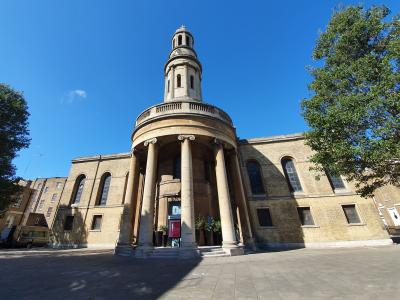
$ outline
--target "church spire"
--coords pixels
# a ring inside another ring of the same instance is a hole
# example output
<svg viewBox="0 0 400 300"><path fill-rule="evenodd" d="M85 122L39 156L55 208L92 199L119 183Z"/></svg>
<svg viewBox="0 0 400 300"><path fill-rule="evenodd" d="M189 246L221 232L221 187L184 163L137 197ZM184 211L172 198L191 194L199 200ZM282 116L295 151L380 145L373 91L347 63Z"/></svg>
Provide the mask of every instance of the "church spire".
<svg viewBox="0 0 400 300"><path fill-rule="evenodd" d="M181 27L176 30L172 38L172 50L164 69L165 79L165 83L164 102L187 100L198 101L202 101L201 84L201 80L202 68L200 63L197 58L197 54L193 48L194 44L194 39L192 35L183 24Z"/></svg>

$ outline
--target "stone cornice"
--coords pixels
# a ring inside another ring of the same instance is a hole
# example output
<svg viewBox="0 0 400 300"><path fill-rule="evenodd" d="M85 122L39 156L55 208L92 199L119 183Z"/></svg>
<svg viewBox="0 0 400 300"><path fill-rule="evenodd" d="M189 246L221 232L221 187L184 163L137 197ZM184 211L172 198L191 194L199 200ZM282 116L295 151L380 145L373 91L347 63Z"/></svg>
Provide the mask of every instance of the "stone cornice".
<svg viewBox="0 0 400 300"><path fill-rule="evenodd" d="M299 140L304 140L304 133L295 133L293 134L281 135L266 137L257 138L243 139L238 141L240 145L244 145L251 144L251 145L256 144L270 143L281 142Z"/></svg>
<svg viewBox="0 0 400 300"><path fill-rule="evenodd" d="M104 160L121 159L126 158L130 158L131 155L130 152L125 152L127 153L121 153L104 155L100 155L81 157L73 158L72 163L77 163L93 161Z"/></svg>

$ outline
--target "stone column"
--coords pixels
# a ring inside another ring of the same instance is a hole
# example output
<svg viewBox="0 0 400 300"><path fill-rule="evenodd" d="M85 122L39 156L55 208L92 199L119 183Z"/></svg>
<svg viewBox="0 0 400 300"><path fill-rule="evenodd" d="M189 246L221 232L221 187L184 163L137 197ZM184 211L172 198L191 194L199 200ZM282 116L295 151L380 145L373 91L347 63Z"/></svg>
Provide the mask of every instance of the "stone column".
<svg viewBox="0 0 400 300"><path fill-rule="evenodd" d="M157 166L157 144L156 146L157 138L152 138L154 139L149 140L144 143L144 146L148 146L148 153L147 158L145 179L141 212L140 221L139 235L138 248L145 249L152 248L153 246L154 209L155 193L156 176Z"/></svg>
<svg viewBox="0 0 400 300"><path fill-rule="evenodd" d="M247 244L254 250L255 250L254 238L253 238L246 200L240 166L239 164L238 155L235 150L229 157L231 165L233 170L233 174L232 175L234 183L237 202L239 209L239 215L241 225L245 227L244 230L242 229L242 237Z"/></svg>
<svg viewBox="0 0 400 300"><path fill-rule="evenodd" d="M179 135L178 139L183 142L181 144L181 248L189 248L191 249L196 248L195 235L194 201L193 190L193 175L192 164L191 141L195 140L195 137L192 135Z"/></svg>
<svg viewBox="0 0 400 300"><path fill-rule="evenodd" d="M221 142L215 139L216 172L216 176L218 196L220 214L222 231L222 237L223 239L222 246L225 251L231 255L238 255L243 254L243 249L238 248L236 239L235 234L234 224L232 212L231 202L229 193L229 189L225 163L224 152L223 147Z"/></svg>
<svg viewBox="0 0 400 300"><path fill-rule="evenodd" d="M119 248L130 247L132 235L133 217L134 210L135 206L135 200L134 196L135 194L135 189L137 189L138 169L138 163L137 154L134 149L132 149L129 173L126 191L124 201L124 208L121 222L119 238L116 251L118 255Z"/></svg>

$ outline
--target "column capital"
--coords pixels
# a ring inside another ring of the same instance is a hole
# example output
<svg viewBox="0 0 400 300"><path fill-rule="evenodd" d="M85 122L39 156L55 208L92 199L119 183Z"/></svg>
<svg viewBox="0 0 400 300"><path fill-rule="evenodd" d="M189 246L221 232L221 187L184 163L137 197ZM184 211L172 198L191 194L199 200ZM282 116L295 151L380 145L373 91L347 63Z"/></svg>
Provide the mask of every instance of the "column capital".
<svg viewBox="0 0 400 300"><path fill-rule="evenodd" d="M137 155L138 154L138 150L134 147L132 146L131 150L130 151L131 156Z"/></svg>
<svg viewBox="0 0 400 300"><path fill-rule="evenodd" d="M217 147L222 147L223 149L224 142L221 140L217 138L215 138L212 140L212 144Z"/></svg>
<svg viewBox="0 0 400 300"><path fill-rule="evenodd" d="M195 136L193 135L179 135L178 138L179 141L183 141L183 140L187 139L191 141L195 140Z"/></svg>
<svg viewBox="0 0 400 300"><path fill-rule="evenodd" d="M150 144L155 144L157 142L157 138L153 138L148 140L147 139L144 143L145 148L146 147Z"/></svg>

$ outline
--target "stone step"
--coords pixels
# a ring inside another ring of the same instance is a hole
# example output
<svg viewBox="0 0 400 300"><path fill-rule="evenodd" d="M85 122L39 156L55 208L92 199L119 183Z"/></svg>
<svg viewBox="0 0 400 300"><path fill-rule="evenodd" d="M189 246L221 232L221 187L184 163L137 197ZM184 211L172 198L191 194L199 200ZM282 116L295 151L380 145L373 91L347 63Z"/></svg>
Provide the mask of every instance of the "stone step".
<svg viewBox="0 0 400 300"><path fill-rule="evenodd" d="M223 251L222 248L217 246L218 247L203 247L205 248L201 247L201 249L199 246L199 249L201 253L216 252Z"/></svg>
<svg viewBox="0 0 400 300"><path fill-rule="evenodd" d="M227 252L221 251L215 251L211 252L205 252L200 255L205 258L214 257L229 257L229 254L225 253Z"/></svg>

